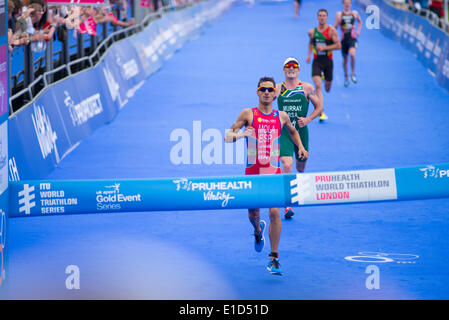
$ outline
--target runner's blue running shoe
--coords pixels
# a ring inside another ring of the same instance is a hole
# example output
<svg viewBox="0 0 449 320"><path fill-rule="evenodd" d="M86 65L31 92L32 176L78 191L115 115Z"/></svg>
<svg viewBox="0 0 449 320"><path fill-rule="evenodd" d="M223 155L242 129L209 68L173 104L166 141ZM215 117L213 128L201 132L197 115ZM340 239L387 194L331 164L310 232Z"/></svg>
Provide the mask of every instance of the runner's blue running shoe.
<svg viewBox="0 0 449 320"><path fill-rule="evenodd" d="M263 220L261 220L260 223L261 232L257 235L255 233L255 248L256 252L260 252L263 250L265 242L264 235L264 230L266 226L266 222Z"/></svg>
<svg viewBox="0 0 449 320"><path fill-rule="evenodd" d="M282 275L283 273L280 267L279 259L277 258L276 258L272 260L271 259L267 266L267 269L271 274L276 275Z"/></svg>

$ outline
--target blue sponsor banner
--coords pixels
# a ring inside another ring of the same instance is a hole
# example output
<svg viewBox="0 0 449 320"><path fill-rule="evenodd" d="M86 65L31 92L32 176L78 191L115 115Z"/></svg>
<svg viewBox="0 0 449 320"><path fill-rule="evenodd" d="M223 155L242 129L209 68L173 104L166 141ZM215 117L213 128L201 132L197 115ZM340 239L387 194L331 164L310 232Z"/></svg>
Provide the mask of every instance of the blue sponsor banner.
<svg viewBox="0 0 449 320"><path fill-rule="evenodd" d="M10 142L9 163L10 180L29 179L36 179L44 177L55 168L60 161L72 148L77 143L88 136L96 129L112 119L116 112L108 92L103 89L100 79L100 73L92 69L79 74L75 77L56 84L42 93L35 103L15 114L10 120L10 124L8 128Z"/></svg>
<svg viewBox="0 0 449 320"><path fill-rule="evenodd" d="M10 160L14 159L14 163L19 174L23 178L35 179L40 178L52 171L59 162L61 158L71 147L59 109L55 102L52 90L47 90L37 99L35 103L24 109L10 118L8 130L10 151L9 156Z"/></svg>
<svg viewBox="0 0 449 320"><path fill-rule="evenodd" d="M8 167L9 181L19 181L21 176L24 171L28 170L29 166L23 163L27 158L16 160L16 155L22 156L23 147L21 144L21 140L17 136L15 139L15 144L8 144ZM16 118L13 118L8 121L8 141L11 133L20 133L20 128L17 123ZM25 172L25 176L29 176L29 172ZM20 166L21 164L22 161L22 167Z"/></svg>
<svg viewBox="0 0 449 320"><path fill-rule="evenodd" d="M111 105L111 97L104 86L105 80L100 71L98 66L93 69L86 70L77 76L77 83L81 83L84 85L77 86L78 94L81 100L76 102L76 107L78 109L78 114L74 114L75 121L72 118L72 122L79 126L85 124L87 124L94 129L101 127L105 123L111 121L117 115L117 109Z"/></svg>
<svg viewBox="0 0 449 320"><path fill-rule="evenodd" d="M419 24L416 19L413 18L413 16L404 11L400 11L400 15L404 17L400 22L403 28L402 37L399 38L399 40L404 47L413 52L418 53L422 52L423 42L423 35L425 32L424 28L427 26L420 21ZM421 48L420 52L417 48ZM424 40L425 43L425 37Z"/></svg>
<svg viewBox="0 0 449 320"><path fill-rule="evenodd" d="M188 29L188 34L189 40L193 39L197 37L202 33L205 28L201 14L201 8L198 6L196 6L185 12L185 27L187 31Z"/></svg>
<svg viewBox="0 0 449 320"><path fill-rule="evenodd" d="M167 15L160 20L166 22L167 27L166 28L165 32L168 42L172 48L172 53L173 53L180 49L182 46L184 42L184 37L182 37L180 33L181 25L177 19L178 15L179 12L174 12L172 13Z"/></svg>
<svg viewBox="0 0 449 320"><path fill-rule="evenodd" d="M192 30L192 25L190 17L188 13L190 9L186 10L178 11L172 13L167 16L168 17L174 33L176 34L177 40L177 49L181 48L184 43L189 40L190 34L190 30Z"/></svg>
<svg viewBox="0 0 449 320"><path fill-rule="evenodd" d="M228 1L210 1L202 3L203 7L200 10L200 19L202 19L202 23L203 27L208 27L216 22L224 12L230 8L230 2Z"/></svg>
<svg viewBox="0 0 449 320"><path fill-rule="evenodd" d="M449 197L449 163L416 167L297 174L215 177L136 180L98 180L42 181L31 180L11 183L10 190L10 217L70 214L126 212L197 210L272 208L289 206L326 205L384 201L410 200Z"/></svg>
<svg viewBox="0 0 449 320"><path fill-rule="evenodd" d="M53 86L48 92L52 92L54 99L54 106L59 108L62 120L66 127L66 131L69 137L71 145L75 144L91 134L93 129L81 119L81 103L82 99L77 88L79 83L77 78L70 78ZM82 123L83 121L84 125L78 125Z"/></svg>
<svg viewBox="0 0 449 320"><path fill-rule="evenodd" d="M26 108L32 110L32 114L26 117L25 121L31 121L31 127L33 128L34 135L28 137L29 140L32 136L35 139L34 142L38 142L41 152L42 157L49 158L57 164L64 155L71 147L72 145L67 134L66 126L61 116L61 112L55 101L55 90L47 90L41 94L32 107ZM23 123L24 127L27 124Z"/></svg>
<svg viewBox="0 0 449 320"><path fill-rule="evenodd" d="M382 1L379 2L380 16L380 31L385 35L397 41L401 41L401 38L404 31L404 24L406 15L404 11L395 9L393 6L389 5Z"/></svg>
<svg viewBox="0 0 449 320"><path fill-rule="evenodd" d="M445 46L442 51L443 51L438 67L438 73L437 77L438 79L438 83L442 86L449 89L449 40L447 40Z"/></svg>
<svg viewBox="0 0 449 320"><path fill-rule="evenodd" d="M14 117L9 120L8 126L9 136L8 154L9 160L8 164L9 166L9 181L15 181L19 180L23 177L27 177L29 179L38 179L43 176L44 176L53 170L54 166L53 161L38 161L41 157L40 152L36 143L28 145L26 137L26 132L33 134L29 129L23 131L21 125L24 121L20 121L19 117ZM37 159L34 163L33 158Z"/></svg>
<svg viewBox="0 0 449 320"><path fill-rule="evenodd" d="M145 75L140 64L138 55L137 55L135 50L133 50L133 45L129 39L124 39L120 41L120 45L113 46L113 49L107 52L108 56L112 57L112 60L116 63L116 67L118 70L118 75L121 81L126 89L126 97L129 98L133 96L136 89L142 84L145 79Z"/></svg>
<svg viewBox="0 0 449 320"><path fill-rule="evenodd" d="M145 42L145 55L149 62L151 67L150 71L151 73L155 72L161 68L164 59L160 56L159 52L159 48L162 42L162 37L159 37L160 33L152 23L142 32L143 41Z"/></svg>
<svg viewBox="0 0 449 320"><path fill-rule="evenodd" d="M403 31L401 40L401 44L408 49L416 54L419 61L426 67L435 74L437 74L439 65L447 39L447 34L434 26L426 19L424 17L418 16L412 12L405 12L404 14L406 18L403 25Z"/></svg>
<svg viewBox="0 0 449 320"><path fill-rule="evenodd" d="M419 58L423 64L427 67L437 76L440 72L440 63L444 57L444 52L446 47L449 42L449 38L447 34L441 30L431 26L429 22L427 22L427 29L425 34L425 41L423 45L424 47L423 53L419 55Z"/></svg>
<svg viewBox="0 0 449 320"><path fill-rule="evenodd" d="M100 65L101 65L100 69L104 80L103 80L107 85L112 99L115 105L118 110L122 109L128 101L127 93L130 88L129 84L123 77L121 67L117 64L122 61L119 59L117 62L117 56L120 57L120 55L116 53L116 46L112 46L105 55ZM99 67L97 64L97 68Z"/></svg>
<svg viewBox="0 0 449 320"><path fill-rule="evenodd" d="M157 55L159 59L159 66L161 66L164 61L165 61L169 51L169 47L165 40L164 33L163 35L163 30L157 22L159 21L155 21L148 26L145 32L149 35L153 48L156 52Z"/></svg>
<svg viewBox="0 0 449 320"><path fill-rule="evenodd" d="M426 21L418 21L414 19L413 14L410 14L406 11L400 10L396 12L397 10L392 7L388 5L384 5L385 7L389 7L391 12L392 17L397 19L398 30L400 27L401 32L397 39L401 44L404 47L413 52L417 54L422 53L423 47L423 35L425 30L422 29L428 25L421 23ZM418 34L420 35L418 38ZM380 13L383 14L383 12ZM425 42L425 36L424 39Z"/></svg>
<svg viewBox="0 0 449 320"><path fill-rule="evenodd" d="M114 87L110 87L110 84L107 79L104 70L104 64L100 63L92 69L88 71L94 73L97 81L98 81L95 87L96 90L100 95L103 111L103 118L106 123L112 122L117 115L119 111L118 104L115 103L114 99Z"/></svg>
<svg viewBox="0 0 449 320"><path fill-rule="evenodd" d="M130 38L129 37L130 42L133 46L144 74L146 78L158 69L154 68L153 59L158 61L158 57L146 32L144 31Z"/></svg>
<svg viewBox="0 0 449 320"><path fill-rule="evenodd" d="M93 131L112 119L116 112L111 105L113 105L108 98L108 94L99 84L101 81L99 72L94 69L90 69L78 74L76 78L71 78L66 81L60 83L50 90L54 95L54 100L58 106L72 145L89 136Z"/></svg>
<svg viewBox="0 0 449 320"><path fill-rule="evenodd" d="M85 213L102 213L113 212L197 210L247 208L259 208L278 207L284 205L286 201L285 179L291 178L295 175L268 175L266 176L246 176L160 179L140 180L107 180L85 181L24 181L11 183L12 190L10 199L12 217Z"/></svg>
<svg viewBox="0 0 449 320"><path fill-rule="evenodd" d="M202 33L206 26L205 25L205 16L201 15L204 9L203 3L199 3L199 4L185 12L185 16L186 28L188 29L189 33L189 39L192 39L199 36Z"/></svg>
<svg viewBox="0 0 449 320"><path fill-rule="evenodd" d="M9 183L8 174L8 120L0 122L0 195L8 189L8 181Z"/></svg>
<svg viewBox="0 0 449 320"><path fill-rule="evenodd" d="M166 16L165 16L160 19L154 22L152 27L159 32L159 39L156 41L162 41L158 51L159 55L164 61L170 58L175 52L178 49L177 44L177 36L173 29L173 25Z"/></svg>
<svg viewBox="0 0 449 320"><path fill-rule="evenodd" d="M5 298L7 294L6 289L6 279L8 275L8 254L9 256L8 249L9 245L8 240L9 225L7 208L9 208L9 197L8 190L0 194L0 299Z"/></svg>
<svg viewBox="0 0 449 320"><path fill-rule="evenodd" d="M399 200L408 200L432 198L449 197L449 163L444 164L428 165L423 166L399 168L396 169L396 180Z"/></svg>

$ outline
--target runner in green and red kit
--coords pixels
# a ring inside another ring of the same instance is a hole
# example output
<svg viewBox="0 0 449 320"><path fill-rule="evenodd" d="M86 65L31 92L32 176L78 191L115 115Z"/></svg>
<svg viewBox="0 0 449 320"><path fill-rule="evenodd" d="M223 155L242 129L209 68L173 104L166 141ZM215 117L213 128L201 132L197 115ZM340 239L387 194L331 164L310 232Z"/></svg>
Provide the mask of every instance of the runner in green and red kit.
<svg viewBox="0 0 449 320"><path fill-rule="evenodd" d="M298 78L300 71L300 65L298 60L292 56L284 60L283 71L285 75L285 82L276 86L276 93L279 111L285 111L288 115L292 124L298 132L305 150L309 151L309 133L307 124L320 115L322 108L321 101L317 95L312 84L300 81ZM295 161L297 172L304 172L307 159L302 159L298 153L298 148L293 143L287 130L283 129L281 133L280 144L280 158L283 166L282 173L288 173L292 172L293 160L293 153L295 156ZM285 219L290 219L294 214L292 208L286 207L284 213ZM310 100L314 106L313 112L308 117L309 104Z"/></svg>
<svg viewBox="0 0 449 320"><path fill-rule="evenodd" d="M316 89L316 93L321 100L323 106L323 96L321 86L323 76L324 78L326 92L330 92L333 78L333 55L332 51L341 49L341 44L338 37L338 34L335 28L327 24L328 15L327 10L322 9L318 11L318 21L319 25L316 28L309 30L308 34L310 39L309 44L309 49L306 61L309 64L311 60L311 53L314 53L312 68L312 78ZM326 115L323 110L320 117L320 121L323 121L327 119Z"/></svg>

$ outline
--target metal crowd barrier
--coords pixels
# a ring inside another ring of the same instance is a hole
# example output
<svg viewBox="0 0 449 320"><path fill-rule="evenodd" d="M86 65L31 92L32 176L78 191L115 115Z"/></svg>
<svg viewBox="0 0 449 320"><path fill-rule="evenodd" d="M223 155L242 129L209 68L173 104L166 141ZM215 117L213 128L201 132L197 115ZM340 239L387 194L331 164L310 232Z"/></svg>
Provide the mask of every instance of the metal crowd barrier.
<svg viewBox="0 0 449 320"><path fill-rule="evenodd" d="M447 33L449 33L449 22L444 19L445 18L440 18L437 14L433 12L428 9L418 9L412 5L408 4L407 5L407 9L417 14L418 15L422 16L429 20L432 24L442 29Z"/></svg>

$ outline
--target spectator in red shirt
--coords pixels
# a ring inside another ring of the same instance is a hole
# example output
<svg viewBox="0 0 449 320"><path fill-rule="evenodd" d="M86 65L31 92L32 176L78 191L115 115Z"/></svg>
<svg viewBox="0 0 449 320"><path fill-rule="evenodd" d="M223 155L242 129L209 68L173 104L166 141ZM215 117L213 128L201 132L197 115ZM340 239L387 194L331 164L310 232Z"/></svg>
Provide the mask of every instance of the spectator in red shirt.
<svg viewBox="0 0 449 320"><path fill-rule="evenodd" d="M429 10L433 12L438 15L439 18L443 18L444 17L444 13L443 0L432 0L431 4L429 6Z"/></svg>

